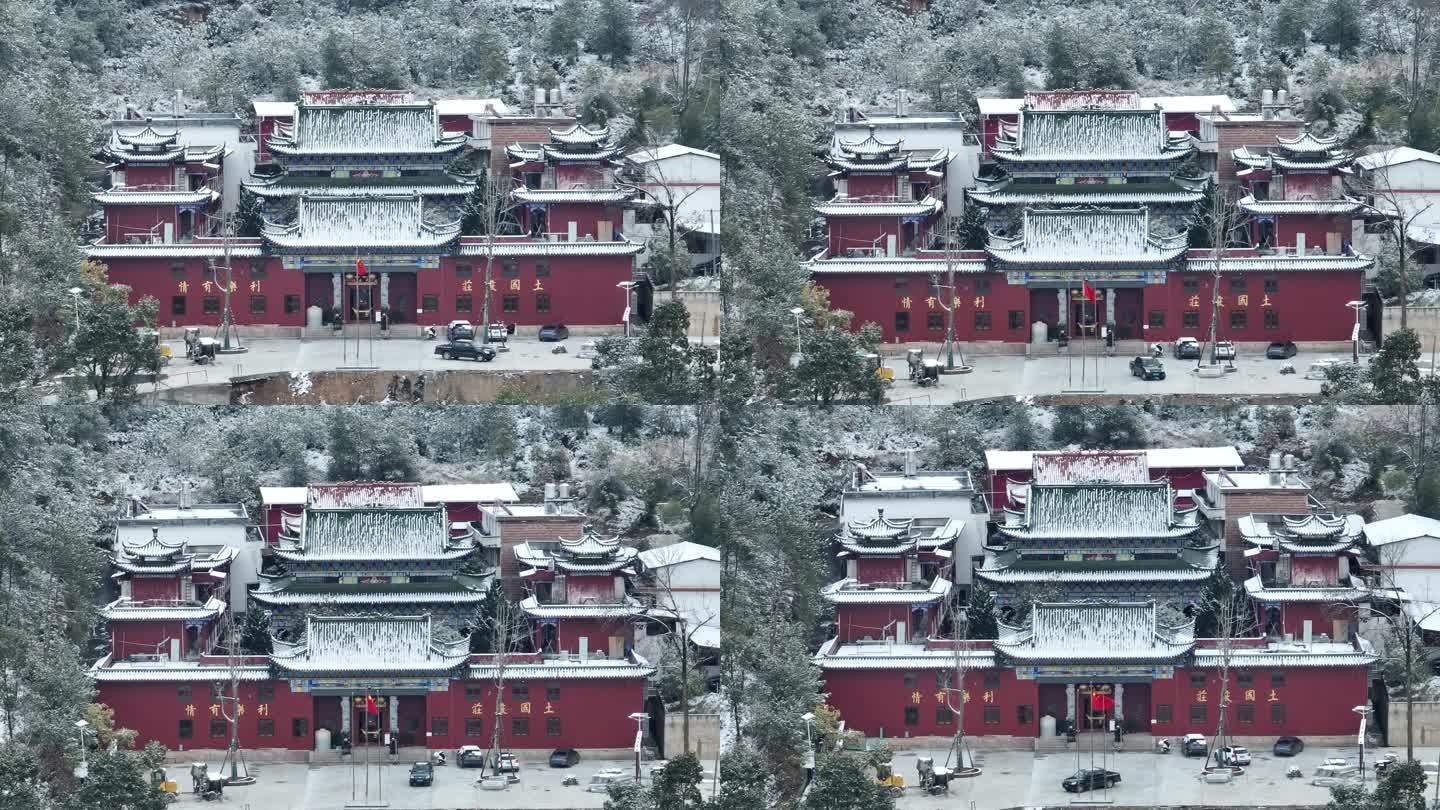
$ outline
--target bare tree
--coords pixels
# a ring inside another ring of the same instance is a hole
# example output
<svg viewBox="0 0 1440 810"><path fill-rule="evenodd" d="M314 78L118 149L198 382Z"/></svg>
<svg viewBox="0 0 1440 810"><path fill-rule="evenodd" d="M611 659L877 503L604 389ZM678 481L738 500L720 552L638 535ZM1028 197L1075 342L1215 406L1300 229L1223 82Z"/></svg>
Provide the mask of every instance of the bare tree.
<svg viewBox="0 0 1440 810"><path fill-rule="evenodd" d="M1344 606L1353 610L1358 620L1381 623L1387 630L1390 637L1385 639L1380 654L1386 665L1388 680L1398 680L1403 687L1406 706L1406 760L1414 760L1414 707L1416 687L1429 678L1423 670L1425 665L1424 646L1421 630L1422 622L1440 613L1440 603L1418 599L1397 581L1394 570L1403 563L1405 555L1403 548L1391 544L1379 547L1380 564L1373 588L1365 596L1350 600ZM1409 607L1413 604L1422 605L1418 617Z"/></svg>
<svg viewBox="0 0 1440 810"><path fill-rule="evenodd" d="M660 213L665 228L666 248L666 261L670 271L670 297L672 301L678 300L678 282L689 273L689 253L680 249L680 236L682 225L679 214L680 210L688 200L702 189L698 185L687 190L678 187L678 183L670 179L661 164L656 145L647 145L643 153L649 159L637 166L645 184L616 183L620 187L646 197Z"/></svg>
<svg viewBox="0 0 1440 810"><path fill-rule="evenodd" d="M946 313L946 331L945 338L946 368L952 370L956 369L955 312L957 301L955 274L956 250L956 228L952 219L951 210L947 204L942 222L946 270L946 282L941 286L935 273L931 277L931 286L938 290L944 290L944 296L937 296L939 306ZM958 368L968 369L962 349Z"/></svg>
<svg viewBox="0 0 1440 810"><path fill-rule="evenodd" d="M494 282L493 269L497 236L502 229L517 224L512 214L513 207L507 194L502 191L496 179L487 172L482 172L477 179L477 189L467 197L464 205L463 216L470 230L477 229L483 231L484 276L482 282L482 296L481 319L479 331L482 343L490 343L488 327L491 321L491 295Z"/></svg>
<svg viewBox="0 0 1440 810"><path fill-rule="evenodd" d="M1248 221L1235 196L1235 191L1212 182L1210 188L1210 205L1200 213L1198 225L1203 229L1209 242L1213 264L1212 271L1211 309L1210 320L1206 341L1203 345L1196 365L1197 369L1203 364L1208 345L1211 366L1218 364L1214 345L1218 339L1218 327L1221 315L1221 303L1222 259L1225 248Z"/></svg>
<svg viewBox="0 0 1440 810"><path fill-rule="evenodd" d="M1392 167L1388 165L1378 165L1352 180L1355 190L1366 197L1365 207L1380 218L1380 224L1391 241L1396 257L1396 269L1400 295L1400 329L1408 328L1409 261L1413 254L1408 236L1410 226L1432 207L1432 203L1407 207L1403 194L1396 191L1390 173Z"/></svg>
<svg viewBox="0 0 1440 810"><path fill-rule="evenodd" d="M683 753L690 753L690 709L691 651L696 635L707 627L719 627L719 612L718 603L713 610L707 607L697 609L694 605L684 605L676 593L684 593L673 582L673 566L682 562L682 552L679 546L669 546L648 553L656 562L648 565L649 570L643 590L654 597L656 607L665 613L661 616L646 615L647 621L659 621L674 616L672 629L664 635L671 653L679 654L680 660ZM718 594L719 581L715 586Z"/></svg>
<svg viewBox="0 0 1440 810"><path fill-rule="evenodd" d="M516 649L527 636L526 618L512 600L502 596L494 601L494 613L477 617L477 623L489 636L491 644L492 670L491 681L494 687L493 718L491 741L481 773L482 778L487 765L496 765L500 747L501 726L504 717L503 696L507 674L512 656Z"/></svg>

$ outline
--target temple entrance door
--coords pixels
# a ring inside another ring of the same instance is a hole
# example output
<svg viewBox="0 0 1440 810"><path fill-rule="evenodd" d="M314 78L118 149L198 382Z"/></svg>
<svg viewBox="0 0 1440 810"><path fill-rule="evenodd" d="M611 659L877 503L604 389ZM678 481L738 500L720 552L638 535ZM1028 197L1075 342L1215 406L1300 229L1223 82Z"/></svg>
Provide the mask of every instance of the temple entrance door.
<svg viewBox="0 0 1440 810"><path fill-rule="evenodd" d="M418 695L407 695L394 698L398 700L399 744L404 746L425 745L424 733L425 697Z"/></svg>
<svg viewBox="0 0 1440 810"><path fill-rule="evenodd" d="M305 305L307 309L311 306L319 306L322 313L322 322L328 324L332 322L334 306L333 297L333 283L331 273L309 273L304 276L305 294Z"/></svg>
<svg viewBox="0 0 1440 810"><path fill-rule="evenodd" d="M1100 731L1108 730L1110 721L1114 716L1113 708L1106 708L1102 710L1095 710L1093 696L1098 694L1113 699L1113 687L1109 684L1081 684L1076 687L1077 691L1077 711L1078 719L1077 726L1082 729Z"/></svg>
<svg viewBox="0 0 1440 810"><path fill-rule="evenodd" d="M391 272L389 276L388 304L392 323L410 323L416 316L417 303L420 299L417 293L417 274L413 272ZM476 291L473 295L473 314L478 316L481 310L481 294L478 289L484 280L476 280ZM492 295L492 319L499 302L498 299ZM478 322L478 317L473 317L470 319ZM449 290L442 294L451 294Z"/></svg>
<svg viewBox="0 0 1440 810"><path fill-rule="evenodd" d="M1148 733L1150 728L1151 715L1150 700L1150 683L1128 683L1124 685L1122 700L1122 714L1126 729L1131 732Z"/></svg>
<svg viewBox="0 0 1440 810"><path fill-rule="evenodd" d="M376 696L379 711L379 715L366 715L364 698L362 695L353 710L352 723L352 738L354 744L362 744L366 743L383 744L385 732L390 731L389 722L388 705L380 700L380 696ZM375 733L361 734L364 729ZM396 699L389 696L386 701Z"/></svg>
<svg viewBox="0 0 1440 810"><path fill-rule="evenodd" d="M1063 729L1067 721L1066 686L1062 684L1040 684L1038 688L1038 695L1039 713L1042 718L1047 715L1055 718L1057 731Z"/></svg>
<svg viewBox="0 0 1440 810"><path fill-rule="evenodd" d="M1032 289L1029 296L1030 302L1029 306L1032 321L1040 321L1047 324L1047 337L1054 337L1059 318L1059 299L1056 291L1052 289Z"/></svg>
<svg viewBox="0 0 1440 810"><path fill-rule="evenodd" d="M1142 289L1118 289L1110 292L1115 296L1115 319L1117 339L1135 339L1140 337L1141 329Z"/></svg>
<svg viewBox="0 0 1440 810"><path fill-rule="evenodd" d="M346 323L372 322L379 307L379 279L372 273L367 275L368 283L363 283L347 274L342 299L345 303L343 317Z"/></svg>
<svg viewBox="0 0 1440 810"><path fill-rule="evenodd" d="M190 210L181 210L178 215L178 224L179 238L184 239L189 239L193 237L194 233L195 213Z"/></svg>

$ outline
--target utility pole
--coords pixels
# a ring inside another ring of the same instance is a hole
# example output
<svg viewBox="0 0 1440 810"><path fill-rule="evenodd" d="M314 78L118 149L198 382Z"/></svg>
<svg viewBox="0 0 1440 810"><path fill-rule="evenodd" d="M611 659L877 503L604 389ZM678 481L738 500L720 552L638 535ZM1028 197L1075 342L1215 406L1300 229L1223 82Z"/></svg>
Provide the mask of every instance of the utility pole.
<svg viewBox="0 0 1440 810"><path fill-rule="evenodd" d="M256 778L249 774L240 746L238 725L240 701L238 694L238 664L236 656L237 640L234 623L234 612L227 607L226 611L227 657L228 671L230 683L230 695L222 701L222 711L230 727L230 741L225 760L221 768L222 773L228 763L230 774L226 779L226 785L247 785L254 784Z"/></svg>
<svg viewBox="0 0 1440 810"><path fill-rule="evenodd" d="M233 276L233 264L231 258L231 244L234 233L234 219L232 214L224 214L223 219L223 234L222 245L224 262L225 280L223 286L223 306L222 321L220 329L221 344L221 350L227 352L231 350L231 327L233 323L233 316L231 294L234 285Z"/></svg>

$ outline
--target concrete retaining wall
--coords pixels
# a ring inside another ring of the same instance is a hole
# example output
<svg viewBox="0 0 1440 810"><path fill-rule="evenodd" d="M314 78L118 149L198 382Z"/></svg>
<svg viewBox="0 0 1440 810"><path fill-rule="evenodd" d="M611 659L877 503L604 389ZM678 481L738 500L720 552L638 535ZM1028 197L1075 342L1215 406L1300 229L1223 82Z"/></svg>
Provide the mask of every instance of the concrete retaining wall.
<svg viewBox="0 0 1440 810"><path fill-rule="evenodd" d="M690 336L703 338L709 341L718 340L722 315L721 297L718 291L703 290L699 291L691 291L681 290L678 295L678 300L684 304L690 316ZM658 305L669 300L669 291L656 291L654 304Z"/></svg>
<svg viewBox="0 0 1440 810"><path fill-rule="evenodd" d="M1440 307L1417 307L1413 306L1408 308L1406 321L1408 327L1416 331L1421 341L1422 351L1428 360L1428 354L1432 349L1432 340L1434 346L1440 347ZM1400 308L1396 306L1386 306L1383 315L1383 334L1388 335L1400 328Z"/></svg>
<svg viewBox="0 0 1440 810"><path fill-rule="evenodd" d="M701 714L691 713L690 718L690 745L692 753L696 754L702 763L713 763L720 745L720 714ZM665 750L667 757L671 758L684 752L683 717L679 711L667 711L665 717Z"/></svg>
<svg viewBox="0 0 1440 810"><path fill-rule="evenodd" d="M493 403L505 395L536 404L588 395L594 391L594 374L589 371L429 371L421 375L391 372L319 371L296 376L283 372L232 377L229 396L229 404L258 405L278 404L297 405L372 403L384 401L393 379L408 381L412 390L419 377L424 376L423 403Z"/></svg>
<svg viewBox="0 0 1440 810"><path fill-rule="evenodd" d="M1440 746L1440 702L1415 702L1414 707L1413 723L1415 736L1414 745L1418 747ZM1392 698L1389 707L1388 741L1391 747L1404 747L1406 743L1406 704L1403 698Z"/></svg>

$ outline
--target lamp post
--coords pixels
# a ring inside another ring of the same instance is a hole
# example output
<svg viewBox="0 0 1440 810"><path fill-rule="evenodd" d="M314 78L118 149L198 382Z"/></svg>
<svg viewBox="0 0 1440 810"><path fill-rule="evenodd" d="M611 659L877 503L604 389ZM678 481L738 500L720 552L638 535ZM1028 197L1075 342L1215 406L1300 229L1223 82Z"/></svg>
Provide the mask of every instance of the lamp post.
<svg viewBox="0 0 1440 810"><path fill-rule="evenodd" d="M814 771L816 766L815 757L815 751L812 733L812 726L815 716L812 712L807 712L800 717L806 724L806 740L807 744L804 768L805 766L807 777L807 785L813 781Z"/></svg>
<svg viewBox="0 0 1440 810"><path fill-rule="evenodd" d="M638 712L629 715L629 718L637 722L637 729L634 743L635 767L635 776L637 783L642 782L641 767L641 743L643 735L643 723L651 717L648 713Z"/></svg>
<svg viewBox="0 0 1440 810"><path fill-rule="evenodd" d="M75 720L75 724L79 735L81 762L76 768L74 773L77 778L83 780L88 777L88 756L86 742L86 734L90 724L85 719Z"/></svg>
<svg viewBox="0 0 1440 810"><path fill-rule="evenodd" d="M1360 311L1366 307L1366 303L1361 300L1348 301L1346 306L1352 309L1355 314L1355 319L1351 337L1352 347L1352 361L1358 365L1360 332Z"/></svg>
<svg viewBox="0 0 1440 810"><path fill-rule="evenodd" d="M805 310L801 307L794 307L788 311L795 317L796 341L796 365L798 365L799 361L803 354L803 349L801 333L801 318Z"/></svg>
<svg viewBox="0 0 1440 810"><path fill-rule="evenodd" d="M1364 762L1365 740L1367 729L1368 716L1371 710L1368 706L1364 705L1352 707L1352 711L1360 715L1359 730L1357 736L1358 758L1358 762L1360 774L1360 781L1363 786L1365 778L1365 766Z"/></svg>
<svg viewBox="0 0 1440 810"><path fill-rule="evenodd" d="M71 294L74 301L75 321L76 325L75 327L77 335L80 330L81 325L80 316L80 297L83 292L82 288L77 286L69 289L68 292Z"/></svg>
<svg viewBox="0 0 1440 810"><path fill-rule="evenodd" d="M625 297L624 302L624 308L622 311L622 323L623 335L628 337L629 333L631 300L631 291L635 284L633 281L623 281L617 283L616 287L622 289Z"/></svg>

